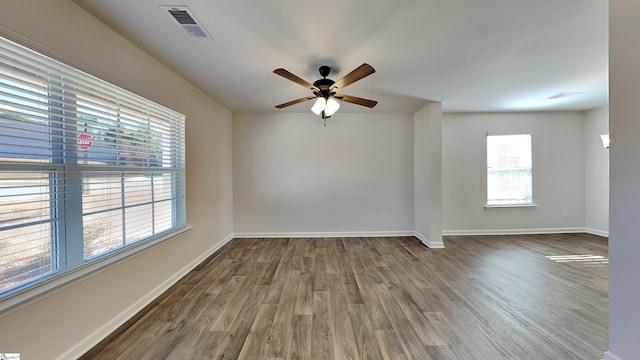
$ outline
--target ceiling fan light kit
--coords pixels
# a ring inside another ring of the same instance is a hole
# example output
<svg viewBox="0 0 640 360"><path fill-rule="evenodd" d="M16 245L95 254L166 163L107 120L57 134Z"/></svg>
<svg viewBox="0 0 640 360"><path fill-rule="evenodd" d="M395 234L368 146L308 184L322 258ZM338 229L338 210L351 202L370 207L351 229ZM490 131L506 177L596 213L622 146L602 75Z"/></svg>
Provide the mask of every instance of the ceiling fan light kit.
<svg viewBox="0 0 640 360"><path fill-rule="evenodd" d="M330 117L338 110L340 106L339 102L332 97L326 99L323 97L319 97L316 101L311 109L317 116L322 116L323 111L325 118Z"/></svg>
<svg viewBox="0 0 640 360"><path fill-rule="evenodd" d="M310 96L290 101L282 104L276 105L279 109L313 99L318 98L310 110L324 120L326 125L326 119L332 116L340 107L338 100L344 101L363 106L373 108L377 103L377 101L341 94L337 94L337 91L365 77L374 73L376 69L365 63L360 66L337 81L332 80L327 78L331 70L330 66L321 66L318 71L323 78L316 81L312 84L301 78L282 68L274 70L274 73L305 87L313 92L314 96Z"/></svg>
<svg viewBox="0 0 640 360"><path fill-rule="evenodd" d="M325 108L327 102L325 98L319 97L314 104L311 109L311 111L317 115L320 115L321 113Z"/></svg>

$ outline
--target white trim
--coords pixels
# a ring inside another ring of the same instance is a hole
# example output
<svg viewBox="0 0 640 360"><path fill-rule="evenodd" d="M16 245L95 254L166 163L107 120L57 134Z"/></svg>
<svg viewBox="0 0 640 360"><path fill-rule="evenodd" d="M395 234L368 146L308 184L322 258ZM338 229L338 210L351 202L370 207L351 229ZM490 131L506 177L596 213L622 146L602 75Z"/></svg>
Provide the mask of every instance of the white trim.
<svg viewBox="0 0 640 360"><path fill-rule="evenodd" d="M529 203L527 204L495 204L491 205L489 204L485 204L484 207L486 209L503 209L524 208L534 208L538 207L538 205L534 203Z"/></svg>
<svg viewBox="0 0 640 360"><path fill-rule="evenodd" d="M424 244L428 247L433 249L438 248L445 248L444 243L445 242L432 242L425 236L421 233L417 231L413 235L417 238Z"/></svg>
<svg viewBox="0 0 640 360"><path fill-rule="evenodd" d="M152 240L133 245L111 255L108 255L101 259L84 266L30 287L10 295L0 301L0 318L4 317L10 314L67 288L79 282L101 273L123 260L132 258L142 254L152 248L163 243L168 240L180 236L194 227L189 225L185 228L176 230Z"/></svg>
<svg viewBox="0 0 640 360"><path fill-rule="evenodd" d="M606 351L604 355L604 360L623 360L623 359L615 355L609 351Z"/></svg>
<svg viewBox="0 0 640 360"><path fill-rule="evenodd" d="M590 234L605 237L609 237L609 233L608 231L595 229L589 228L585 228L585 232Z"/></svg>
<svg viewBox="0 0 640 360"><path fill-rule="evenodd" d="M443 230L443 236L470 235L513 235L536 234L547 234L570 233L582 233L587 232L585 228L539 228L535 229L498 229L476 230Z"/></svg>
<svg viewBox="0 0 640 360"><path fill-rule="evenodd" d="M421 233L417 231L414 234L414 236L420 240L421 242L427 246L429 246L430 242L428 238Z"/></svg>
<svg viewBox="0 0 640 360"><path fill-rule="evenodd" d="M321 238L325 237L329 238L336 237L384 237L407 236L415 236L415 231L354 231L352 232L267 232L245 233L235 233L234 238Z"/></svg>
<svg viewBox="0 0 640 360"><path fill-rule="evenodd" d="M169 288L206 259L217 251L223 246L233 239L233 234L229 235L220 242L199 256L163 282L150 292L128 307L113 319L90 334L77 344L55 359L57 360L76 359L83 355L110 334L116 330Z"/></svg>

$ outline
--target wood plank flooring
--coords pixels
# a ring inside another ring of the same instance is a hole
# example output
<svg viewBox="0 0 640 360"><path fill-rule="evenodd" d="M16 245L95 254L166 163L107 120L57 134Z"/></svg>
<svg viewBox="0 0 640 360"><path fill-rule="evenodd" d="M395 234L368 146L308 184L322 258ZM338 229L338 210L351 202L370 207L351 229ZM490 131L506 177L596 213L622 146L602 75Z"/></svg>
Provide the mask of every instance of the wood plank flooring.
<svg viewBox="0 0 640 360"><path fill-rule="evenodd" d="M414 237L286 239L235 239L182 279L152 304L80 359L309 359L397 360L402 359L488 359L575 360L600 359L608 347L607 239L586 234L493 236L445 237L446 249L427 249Z"/></svg>

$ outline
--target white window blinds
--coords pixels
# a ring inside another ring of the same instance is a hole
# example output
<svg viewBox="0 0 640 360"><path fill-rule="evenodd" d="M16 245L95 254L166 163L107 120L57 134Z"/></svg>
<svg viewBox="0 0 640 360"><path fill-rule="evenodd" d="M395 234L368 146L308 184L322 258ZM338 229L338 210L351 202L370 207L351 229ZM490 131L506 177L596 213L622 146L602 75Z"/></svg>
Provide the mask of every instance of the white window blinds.
<svg viewBox="0 0 640 360"><path fill-rule="evenodd" d="M132 244L155 240L158 236L185 227L185 163L184 116L171 110L0 37L0 297L25 288L90 263L116 251L133 248Z"/></svg>
<svg viewBox="0 0 640 360"><path fill-rule="evenodd" d="M532 174L531 135L526 134L522 135L487 135L487 206L513 205L532 205Z"/></svg>

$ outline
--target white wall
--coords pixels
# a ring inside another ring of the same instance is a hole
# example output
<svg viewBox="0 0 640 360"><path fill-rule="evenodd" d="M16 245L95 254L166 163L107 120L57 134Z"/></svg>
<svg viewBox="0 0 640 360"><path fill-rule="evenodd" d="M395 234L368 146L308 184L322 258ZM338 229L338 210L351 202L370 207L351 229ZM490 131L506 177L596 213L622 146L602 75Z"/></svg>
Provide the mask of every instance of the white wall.
<svg viewBox="0 0 640 360"><path fill-rule="evenodd" d="M442 237L442 103L431 103L426 105L415 114L414 121L414 190L415 204L414 208L416 236L429 247L436 248L444 247Z"/></svg>
<svg viewBox="0 0 640 360"><path fill-rule="evenodd" d="M362 114L338 113L327 121L327 128L323 127L321 119L310 112L296 113L233 114L234 225L236 236L308 236L364 234L398 234L404 232L413 233L413 116L409 114Z"/></svg>
<svg viewBox="0 0 640 360"><path fill-rule="evenodd" d="M584 141L583 115L579 112L543 112L539 113L505 113L443 114L443 233L448 234L518 233L535 232L576 231L583 229L585 216ZM538 207L509 209L485 209L486 197L486 133L493 134L532 134L533 168L533 198ZM567 210L567 217L563 216L563 210Z"/></svg>
<svg viewBox="0 0 640 360"><path fill-rule="evenodd" d="M609 273L609 325L610 353L605 355L605 360L630 360L637 359L640 352L638 337L640 333L640 263L639 259L640 249L639 227L640 209L640 118L638 110L640 87L640 49L637 45L637 35L640 31L640 1L609 0L610 48L610 133L612 141L610 152L610 229L609 254L610 258Z"/></svg>
<svg viewBox="0 0 640 360"><path fill-rule="evenodd" d="M604 148L599 135L609 133L609 106L588 111L584 113L585 175L585 226L588 232L604 236L608 236L609 226L609 150Z"/></svg>
<svg viewBox="0 0 640 360"><path fill-rule="evenodd" d="M231 172L231 113L227 110L68 0L3 0L0 12L0 32L5 34L14 32L29 40L31 46L54 57L61 58L72 65L187 115L187 222L196 227L184 234L94 275L27 306L0 315L0 352L20 352L23 359L73 359L80 355L155 297L186 271L223 243L233 232L232 216L233 208Z"/></svg>

